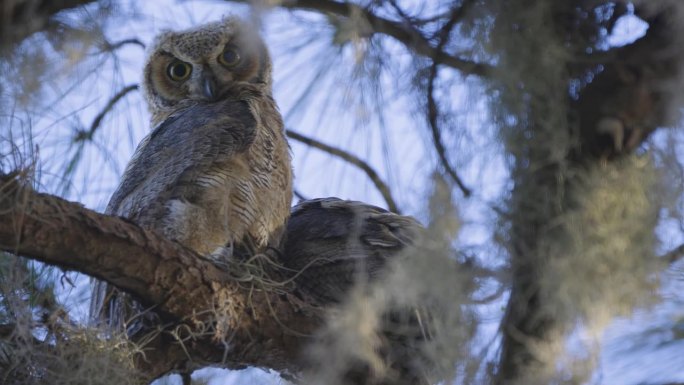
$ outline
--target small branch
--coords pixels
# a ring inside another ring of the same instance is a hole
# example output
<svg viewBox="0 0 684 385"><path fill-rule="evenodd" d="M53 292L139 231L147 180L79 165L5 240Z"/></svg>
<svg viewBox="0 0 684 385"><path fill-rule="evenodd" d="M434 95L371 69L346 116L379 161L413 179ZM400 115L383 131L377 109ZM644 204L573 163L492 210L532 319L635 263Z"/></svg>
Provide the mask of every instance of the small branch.
<svg viewBox="0 0 684 385"><path fill-rule="evenodd" d="M489 65L464 59L454 56L434 47L430 43L420 32L404 23L385 19L356 4L331 0L284 0L279 6L289 9L301 9L333 14L344 17L349 17L353 15L361 15L366 19L374 32L390 36L404 44L409 49L420 55L428 57L436 62L456 69L467 75L488 76L492 69ZM250 0L226 0L234 2L250 2Z"/></svg>
<svg viewBox="0 0 684 385"><path fill-rule="evenodd" d="M415 21L415 18L405 12L403 8L398 4L396 0L389 0L390 5L395 11L405 22L412 23Z"/></svg>
<svg viewBox="0 0 684 385"><path fill-rule="evenodd" d="M140 46L143 50L147 47L142 41L136 38L132 38L128 39L125 39L117 42L111 43L108 41L103 42L103 50L108 51L114 51L126 45L132 44Z"/></svg>
<svg viewBox="0 0 684 385"><path fill-rule="evenodd" d="M78 141L91 140L94 134L99 127L103 119L124 96L131 92L139 89L139 84L131 84L133 85L126 86L111 98L100 113L96 116L92 123L90 127L87 131L83 130L78 130L75 140Z"/></svg>
<svg viewBox="0 0 684 385"><path fill-rule="evenodd" d="M294 195L297 199L301 201L305 201L308 200L299 190L295 189L293 191Z"/></svg>
<svg viewBox="0 0 684 385"><path fill-rule="evenodd" d="M463 18L474 4L474 0L464 0L459 8L455 9L450 12L450 16L446 23L434 34L434 38L440 39L436 48L437 51L442 51L450 39L450 35L454 28L457 22L461 21Z"/></svg>
<svg viewBox="0 0 684 385"><path fill-rule="evenodd" d="M471 190L465 186L461 179L450 164L446 155L446 150L442 140L438 122L439 111L434 96L434 83L437 76L438 68L439 63L435 59L430 68L428 82L426 91L427 97L428 121L432 134L434 146L442 164L446 171L464 194L467 198L472 194ZM441 29L439 33L440 40L436 49L441 50L448 42L450 34L455 24L468 10L473 1L467 1L458 9L453 12L449 20Z"/></svg>
<svg viewBox="0 0 684 385"><path fill-rule="evenodd" d="M328 145L317 140L298 133L291 130L286 131L288 137L312 147L328 153L341 159L355 166L364 171L383 197L387 205L389 210L396 213L400 213L398 206L393 198L389 188L386 183L382 180L378 174L367 162L352 154L341 149Z"/></svg>

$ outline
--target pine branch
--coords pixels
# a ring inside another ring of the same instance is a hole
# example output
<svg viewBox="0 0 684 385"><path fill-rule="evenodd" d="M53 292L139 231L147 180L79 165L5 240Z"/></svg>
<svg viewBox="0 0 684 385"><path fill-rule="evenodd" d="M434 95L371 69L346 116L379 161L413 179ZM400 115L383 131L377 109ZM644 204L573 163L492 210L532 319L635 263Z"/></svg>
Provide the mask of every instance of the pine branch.
<svg viewBox="0 0 684 385"><path fill-rule="evenodd" d="M306 10L345 17L360 16L367 20L374 33L379 33L389 36L402 43L408 48L419 55L430 58L436 62L458 70L467 75L474 75L484 77L488 76L492 69L489 65L460 58L433 46L419 31L403 22L390 20L377 15L365 8L351 2L343 2L331 0L284 0L279 6L288 9L297 9ZM226 0L228 1L246 3L254 0Z"/></svg>
<svg viewBox="0 0 684 385"><path fill-rule="evenodd" d="M684 244L681 244L660 257L659 259L663 260L671 265L676 263L680 261L684 256Z"/></svg>
<svg viewBox="0 0 684 385"><path fill-rule="evenodd" d="M79 130L76 135L75 141L91 140L96 131L100 126L103 119L114 107L122 99L129 93L139 89L139 84L133 84L123 88L112 97L101 111L96 116L88 130Z"/></svg>
<svg viewBox="0 0 684 385"><path fill-rule="evenodd" d="M433 139L434 146L442 165L451 178L458 186L467 198L472 194L471 190L467 188L450 163L446 155L446 149L442 141L441 132L438 122L438 118L440 114L438 108L434 95L434 84L438 74L438 68L439 62L435 59L430 68L426 92L427 96L427 116ZM448 42L451 33L457 21L461 19L473 3L473 1L465 1L461 7L453 11L449 19L439 31L439 42L437 46L437 50L441 51Z"/></svg>
<svg viewBox="0 0 684 385"><path fill-rule="evenodd" d="M315 312L303 312L283 290L244 284L235 275L235 266L225 269L216 263L154 233L122 219L93 212L78 204L53 196L36 192L20 180L3 174L0 178L0 249L69 270L78 271L108 282L133 295L144 304L155 305L153 309L160 317L160 325L169 325L172 331L185 330L186 341L183 345L166 334L147 342L148 351L139 364L150 380L170 371L179 365L218 365L229 368L250 365L294 372L299 369L297 359L305 338L321 323ZM273 267L269 276L261 278L282 282L277 270Z"/></svg>

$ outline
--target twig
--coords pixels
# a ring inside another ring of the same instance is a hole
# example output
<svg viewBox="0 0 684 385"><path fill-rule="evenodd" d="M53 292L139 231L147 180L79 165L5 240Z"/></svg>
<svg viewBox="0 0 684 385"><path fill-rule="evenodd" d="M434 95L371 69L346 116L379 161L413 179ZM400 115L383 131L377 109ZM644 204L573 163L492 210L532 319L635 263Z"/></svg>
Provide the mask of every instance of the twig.
<svg viewBox="0 0 684 385"><path fill-rule="evenodd" d="M13 323L8 324L0 324L0 340L4 340L3 343L11 343L12 339L16 338L18 333L19 326ZM30 338L33 345L48 348L51 346L32 335ZM30 324L22 324L21 326L27 329L34 327Z"/></svg>
<svg viewBox="0 0 684 385"><path fill-rule="evenodd" d="M395 11L403 20L407 22L412 23L415 21L415 18L405 12L397 2L396 0L390 0L389 3L391 6Z"/></svg>
<svg viewBox="0 0 684 385"><path fill-rule="evenodd" d="M329 0L284 0L279 6L289 9L299 9L310 10L347 17L354 15L359 15L365 18L374 32L390 36L399 41L417 54L428 57L439 64L443 64L458 70L467 75L487 76L493 68L489 65L464 59L454 56L434 47L430 43L420 32L404 23L390 20L376 15L365 8L352 3ZM235 2L252 2L249 0L225 0Z"/></svg>
<svg viewBox="0 0 684 385"><path fill-rule="evenodd" d="M684 244L681 244L675 248L660 257L659 259L667 261L671 265L677 262L683 258L684 258Z"/></svg>
<svg viewBox="0 0 684 385"><path fill-rule="evenodd" d="M457 22L461 21L463 18L474 4L474 0L464 0L459 8L452 11L450 16L446 23L432 36L439 39L439 42L436 48L438 51L442 51L450 39L450 34Z"/></svg>
<svg viewBox="0 0 684 385"><path fill-rule="evenodd" d="M446 156L446 150L442 141L441 135L438 124L439 111L434 96L434 83L437 76L438 65L441 63L434 59L430 69L426 93L427 97L428 121L432 133L434 145L441 162L446 171L462 191L467 198L472 194L471 190L465 186L461 179L450 164ZM452 30L457 21L462 18L474 1L465 1L461 7L453 12L450 18L439 31L439 42L437 46L437 50L441 51L448 42Z"/></svg>
<svg viewBox="0 0 684 385"><path fill-rule="evenodd" d="M341 149L328 145L317 140L298 133L291 130L286 131L288 137L295 140L330 154L348 162L353 165L364 171L371 180L382 196L387 204L389 210L396 213L400 213L398 206L393 198L389 188L386 183L382 180L378 174L367 162L352 154Z"/></svg>
<svg viewBox="0 0 684 385"><path fill-rule="evenodd" d="M308 200L299 190L295 189L293 191L295 197L300 201L304 201Z"/></svg>
<svg viewBox="0 0 684 385"><path fill-rule="evenodd" d="M121 90L111 98L100 113L96 116L88 130L78 130L75 140L78 141L90 140L93 136L96 130L97 130L106 114L110 112L118 101L120 101L123 97L129 93L138 89L140 85L136 84L131 85L127 86Z"/></svg>
<svg viewBox="0 0 684 385"><path fill-rule="evenodd" d="M113 51L126 45L130 44L137 45L144 49L146 48L146 45L140 40L136 38L128 38L130 39L125 39L117 42L111 43L108 41L104 41L103 46L104 51Z"/></svg>

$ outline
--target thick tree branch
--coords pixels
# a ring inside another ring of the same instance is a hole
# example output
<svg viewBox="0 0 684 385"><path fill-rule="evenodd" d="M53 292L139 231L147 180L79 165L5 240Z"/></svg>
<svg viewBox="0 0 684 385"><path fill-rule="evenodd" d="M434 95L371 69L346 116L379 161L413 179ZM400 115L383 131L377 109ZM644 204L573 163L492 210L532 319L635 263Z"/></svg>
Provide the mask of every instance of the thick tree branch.
<svg viewBox="0 0 684 385"><path fill-rule="evenodd" d="M389 210L395 213L400 213L399 209L391 193L389 186L382 180L378 174L369 164L358 157L350 153L335 147L328 145L317 140L298 133L291 130L286 131L288 137L312 147L328 153L350 163L365 172L382 196L387 204Z"/></svg>
<svg viewBox="0 0 684 385"><path fill-rule="evenodd" d="M106 281L135 296L144 303L154 306L153 310L161 317L160 324L171 325L169 329L187 337L183 347L166 333L148 343L152 348L141 363L150 379L176 368L194 365L219 365L225 367L238 367L244 365L267 367L283 371L297 371L299 352L306 338L320 323L320 319L294 305L292 297L283 290L265 290L262 286L241 283L234 266L226 268L154 233L119 218L106 216L54 196L38 193L18 180L0 175L0 248L49 264L81 272ZM274 267L268 278L277 282L282 279Z"/></svg>

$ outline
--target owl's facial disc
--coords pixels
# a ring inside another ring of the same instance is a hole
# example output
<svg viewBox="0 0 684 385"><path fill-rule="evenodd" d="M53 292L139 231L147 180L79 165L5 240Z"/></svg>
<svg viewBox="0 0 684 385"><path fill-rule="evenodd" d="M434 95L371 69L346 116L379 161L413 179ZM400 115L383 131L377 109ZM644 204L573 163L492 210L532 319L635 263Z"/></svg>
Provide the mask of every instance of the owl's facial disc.
<svg viewBox="0 0 684 385"><path fill-rule="evenodd" d="M158 111L160 118L164 116L162 112L199 101L214 102L233 94L245 83L270 85L270 59L265 46L255 30L249 26L232 19L178 32L165 32L158 37L145 67L146 89L152 111Z"/></svg>

